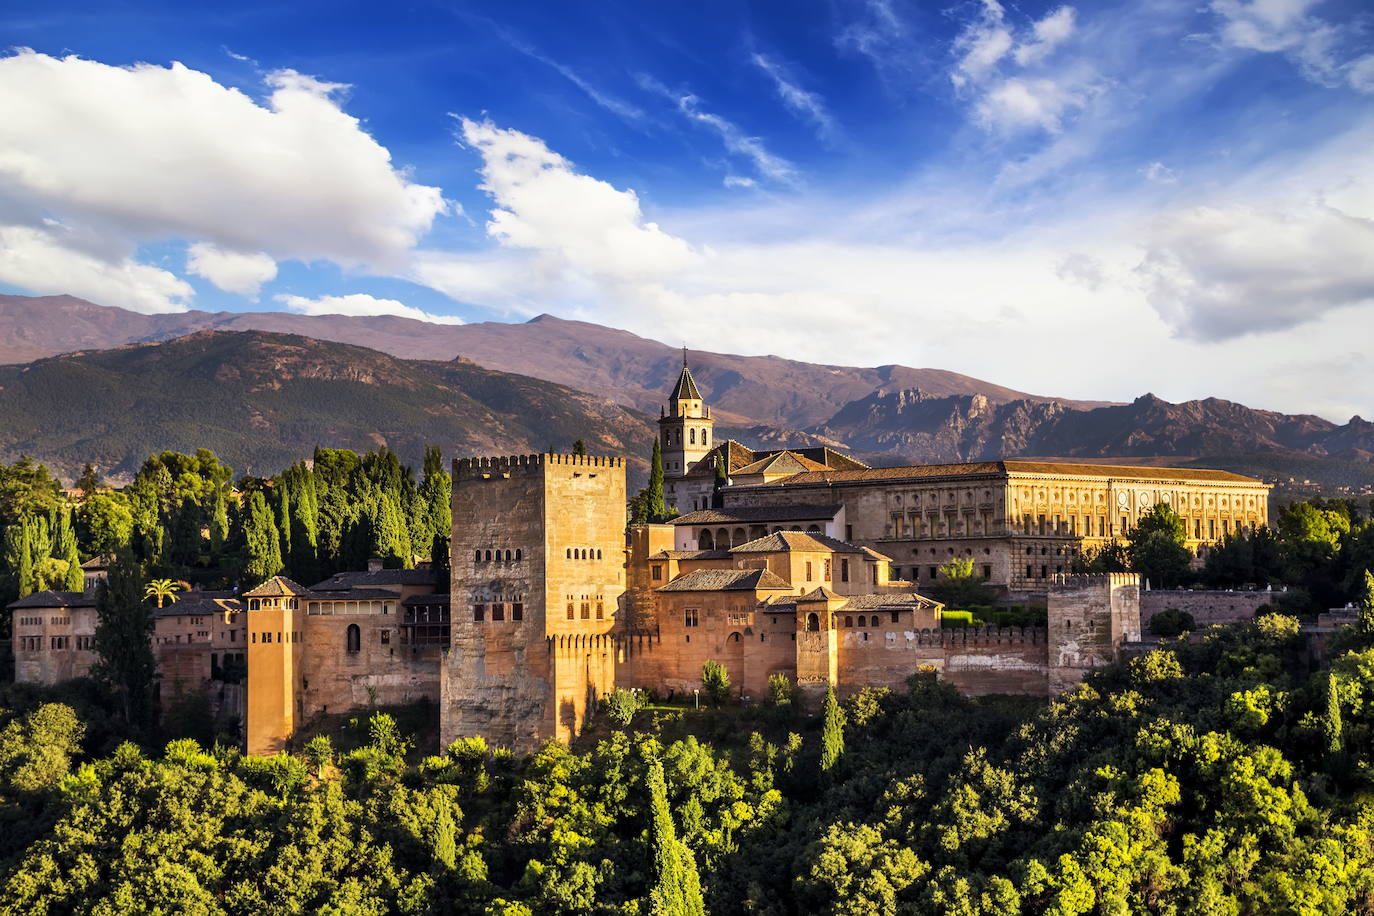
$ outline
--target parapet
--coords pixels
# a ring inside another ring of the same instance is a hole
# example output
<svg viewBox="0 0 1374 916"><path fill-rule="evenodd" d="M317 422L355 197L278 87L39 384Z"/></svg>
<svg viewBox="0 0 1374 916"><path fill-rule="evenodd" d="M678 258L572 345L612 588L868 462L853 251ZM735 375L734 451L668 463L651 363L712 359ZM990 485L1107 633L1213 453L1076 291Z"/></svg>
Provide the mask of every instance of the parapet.
<svg viewBox="0 0 1374 916"><path fill-rule="evenodd" d="M1141 582L1139 574L1133 573L1112 572L1100 574L1057 574L1052 577L1050 583L1050 591L1101 589L1112 589L1129 586L1139 586Z"/></svg>
<svg viewBox="0 0 1374 916"><path fill-rule="evenodd" d="M453 460L453 474L455 478L474 479L498 474L509 475L527 473L538 473L538 469L546 465L560 465L613 468L624 466L624 458L608 456L544 453L540 454L464 458Z"/></svg>
<svg viewBox="0 0 1374 916"><path fill-rule="evenodd" d="M1042 627L974 627L956 628L924 628L914 632L916 645L961 647L966 646L1024 645L1041 645L1047 642L1047 629Z"/></svg>

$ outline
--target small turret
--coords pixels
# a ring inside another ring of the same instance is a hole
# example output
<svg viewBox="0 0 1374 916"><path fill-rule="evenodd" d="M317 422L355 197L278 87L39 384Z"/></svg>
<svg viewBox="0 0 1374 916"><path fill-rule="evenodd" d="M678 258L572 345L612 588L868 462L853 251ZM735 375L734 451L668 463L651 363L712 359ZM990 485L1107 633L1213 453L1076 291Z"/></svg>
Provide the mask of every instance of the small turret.
<svg viewBox="0 0 1374 916"><path fill-rule="evenodd" d="M682 370L659 420L665 477L681 477L713 448L713 420L689 368L686 348L684 346Z"/></svg>

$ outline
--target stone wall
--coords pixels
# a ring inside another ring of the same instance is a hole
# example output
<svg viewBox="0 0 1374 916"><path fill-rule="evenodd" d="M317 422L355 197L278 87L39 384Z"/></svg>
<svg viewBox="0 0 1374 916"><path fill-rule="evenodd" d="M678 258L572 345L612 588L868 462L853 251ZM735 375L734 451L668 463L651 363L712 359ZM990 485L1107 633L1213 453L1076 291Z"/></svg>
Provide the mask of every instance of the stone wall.
<svg viewBox="0 0 1374 916"><path fill-rule="evenodd" d="M1080 682L1088 671L1109 664L1118 658L1121 642L1140 639L1140 577L1131 573L1113 573L1104 575L1058 577L1048 591L1049 669L1049 692L1057 694Z"/></svg>
<svg viewBox="0 0 1374 916"><path fill-rule="evenodd" d="M1216 624L1226 624L1251 620L1259 607L1271 603L1279 597L1280 592L1211 590L1205 591L1167 590L1150 590L1141 595L1142 626L1148 633L1148 622L1155 614L1174 608L1190 613L1199 628Z"/></svg>
<svg viewBox="0 0 1374 916"><path fill-rule="evenodd" d="M317 714L338 713L374 704L393 705L409 703L424 697L438 700L440 651L437 647L416 648L400 644L399 624L400 602L387 602L395 609L393 614L306 614L303 621L303 712L307 718ZM348 651L348 630L351 625L359 628L358 651Z"/></svg>

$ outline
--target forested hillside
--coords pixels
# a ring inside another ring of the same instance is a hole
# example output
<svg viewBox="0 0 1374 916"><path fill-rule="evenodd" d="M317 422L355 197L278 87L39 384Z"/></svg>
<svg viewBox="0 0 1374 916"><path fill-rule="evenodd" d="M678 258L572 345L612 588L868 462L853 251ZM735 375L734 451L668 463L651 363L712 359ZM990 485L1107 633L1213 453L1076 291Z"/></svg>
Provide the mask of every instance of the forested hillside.
<svg viewBox="0 0 1374 916"><path fill-rule="evenodd" d="M160 343L65 355L22 366L0 367L0 461L34 456L69 480L89 461L108 477L129 479L150 452L210 449L242 473L270 474L319 446L364 450L385 447L416 463L426 443L439 443L451 455L532 453L553 447L566 451L580 438L594 453L624 456L643 465L653 436L649 420L601 398L540 380L483 369L470 363L403 360L361 347L272 333L211 331Z"/></svg>
<svg viewBox="0 0 1374 916"><path fill-rule="evenodd" d="M1367 619L1328 668L1313 667L1294 618L1270 614L1249 625L1214 630L1095 673L1085 685L1046 706L1023 698L967 699L923 673L901 691L865 690L820 722L783 689L763 706L711 710L617 707L630 724L614 727L606 711L592 738L573 750L553 743L526 759L470 739L430 756L416 756L390 715L361 716L350 750L316 737L297 754L255 759L183 738L155 748L119 742L95 695L68 693L83 709L10 690L0 748L0 900L14 913L261 913L266 912L544 914L629 913L796 914L1325 914L1374 912L1374 639Z"/></svg>

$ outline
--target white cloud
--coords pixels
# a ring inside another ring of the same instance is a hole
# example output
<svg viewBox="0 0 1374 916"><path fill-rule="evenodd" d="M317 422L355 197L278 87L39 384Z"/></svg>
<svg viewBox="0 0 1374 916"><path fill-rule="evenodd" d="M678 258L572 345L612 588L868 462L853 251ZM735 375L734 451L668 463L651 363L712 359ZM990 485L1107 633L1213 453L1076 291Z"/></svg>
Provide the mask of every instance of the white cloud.
<svg viewBox="0 0 1374 916"><path fill-rule="evenodd" d="M0 280L40 295L69 294L102 304L144 313L184 312L195 292L190 285L169 272L125 258L107 258L86 253L59 234L29 226L0 226Z"/></svg>
<svg viewBox="0 0 1374 916"><path fill-rule="evenodd" d="M1360 92L1374 93L1374 54L1349 60L1342 46L1359 40L1356 28L1337 25L1311 14L1321 0L1212 0L1211 9L1221 20L1217 36L1223 46L1268 53L1282 53L1289 57L1310 81L1331 87L1344 84Z"/></svg>
<svg viewBox="0 0 1374 916"><path fill-rule="evenodd" d="M277 263L271 256L261 253L246 253L224 250L210 243L198 242L189 246L187 254L187 270L208 280L220 289L256 299L263 284L275 279L277 272Z"/></svg>
<svg viewBox="0 0 1374 916"><path fill-rule="evenodd" d="M396 268L446 206L439 189L416 184L390 162L390 154L341 109L337 97L343 87L291 71L278 71L266 77L270 92L264 104L180 64L118 67L75 57L56 58L22 49L0 61L0 221L37 227L54 218L87 243L79 252L120 266L141 244L175 239L205 243L222 252L261 252L274 260L329 260L346 267ZM241 260L235 282L248 289ZM227 276L222 259L208 270Z"/></svg>
<svg viewBox="0 0 1374 916"><path fill-rule="evenodd" d="M754 53L750 60L771 79L784 105L814 128L819 139L828 143L834 143L839 137L838 125L821 96L800 87L789 75L780 63L760 53Z"/></svg>
<svg viewBox="0 0 1374 916"><path fill-rule="evenodd" d="M953 42L955 61L948 77L959 96L971 100L977 125L990 132L1008 134L1037 129L1053 134L1060 130L1067 115L1085 107L1094 90L1092 77L1080 68L1051 71L1044 65L1048 57L1075 33L1076 17L1074 7L1060 6L1026 28L1017 29L1007 22L1006 12L998 0L983 0L977 15L965 25Z"/></svg>
<svg viewBox="0 0 1374 916"><path fill-rule="evenodd" d="M365 294L350 294L339 296L324 296L313 299L296 295L280 294L273 298L292 311L308 315L339 315L355 317L385 315L395 316L442 324L463 324L462 320L455 316L438 315L426 312L393 299L381 299Z"/></svg>
<svg viewBox="0 0 1374 916"><path fill-rule="evenodd" d="M1161 161L1154 161L1138 171L1149 181L1164 184L1175 184L1179 178L1176 173Z"/></svg>
<svg viewBox="0 0 1374 916"><path fill-rule="evenodd" d="M750 136L732 122L721 116L701 109L701 101L695 94L674 92L651 77L641 74L638 78L640 85L647 90L654 92L673 102L681 114L690 121L714 132L729 152L749 160L757 173L764 177L782 184L797 185L799 177L794 166L787 160L770 152L760 138Z"/></svg>
<svg viewBox="0 0 1374 916"><path fill-rule="evenodd" d="M753 179L746 176L726 175L723 180L724 186L728 188L753 188L757 186L757 182Z"/></svg>

